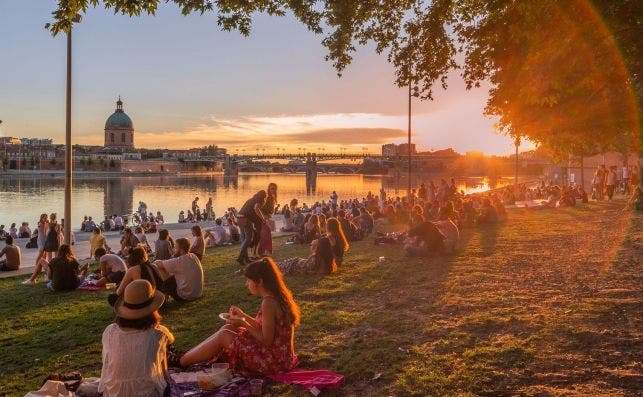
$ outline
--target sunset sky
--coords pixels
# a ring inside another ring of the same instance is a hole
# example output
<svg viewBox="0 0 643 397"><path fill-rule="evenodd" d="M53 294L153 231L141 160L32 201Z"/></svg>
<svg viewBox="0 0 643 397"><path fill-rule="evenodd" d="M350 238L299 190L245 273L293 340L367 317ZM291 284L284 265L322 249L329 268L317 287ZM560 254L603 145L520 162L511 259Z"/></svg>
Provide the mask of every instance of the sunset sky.
<svg viewBox="0 0 643 397"><path fill-rule="evenodd" d="M136 146L179 148L216 144L231 149L254 151L258 148L325 148L327 152L346 147L350 151L368 147L370 152L379 152L382 143L406 141L407 89L394 87L393 68L370 47L361 48L342 77L338 78L331 65L323 60L325 52L320 43L322 37L309 32L292 17L256 16L251 37L219 31L214 14L183 17L175 6L162 4L156 17L129 18L101 8L91 9L74 31L73 129L74 143L102 145L105 119L113 112L118 95L122 96L125 111L134 121ZM57 2L40 0L4 1L0 2L0 75L2 79L0 86L0 134L21 137L52 137L56 142L63 143L65 124L65 36L53 38L43 28ZM482 115L487 93L486 88L467 91L455 72L448 91L439 90L433 102L413 101L413 138L420 150L451 147L460 152L476 150L491 154L505 154L513 151L512 139L494 133L493 120Z"/></svg>

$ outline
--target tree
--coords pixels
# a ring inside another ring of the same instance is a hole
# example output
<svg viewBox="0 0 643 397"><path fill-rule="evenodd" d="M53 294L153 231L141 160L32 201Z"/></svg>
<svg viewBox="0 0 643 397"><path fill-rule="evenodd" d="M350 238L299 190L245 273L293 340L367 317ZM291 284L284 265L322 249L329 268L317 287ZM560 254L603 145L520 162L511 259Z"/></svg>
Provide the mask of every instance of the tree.
<svg viewBox="0 0 643 397"><path fill-rule="evenodd" d="M514 136L522 136L558 151L590 153L614 148L623 142L640 143L638 111L641 101L642 24L643 4L640 0L531 0L468 0L328 1L304 0L295 1L273 0L170 0L179 6L183 14L216 12L218 25L225 31L237 30L244 35L249 35L253 13L263 13L280 16L290 12L311 31L324 35L320 43L327 49L326 60L330 61L339 74L351 63L356 46L373 42L378 53L386 52L388 60L396 67L396 85L413 87L413 96L432 100L435 83L446 89L448 73L459 68L468 89L488 82L491 86L486 113L499 118L499 130ZM100 3L116 12L129 15L155 14L160 0L59 0L51 29L53 34L69 30L74 15Z"/></svg>

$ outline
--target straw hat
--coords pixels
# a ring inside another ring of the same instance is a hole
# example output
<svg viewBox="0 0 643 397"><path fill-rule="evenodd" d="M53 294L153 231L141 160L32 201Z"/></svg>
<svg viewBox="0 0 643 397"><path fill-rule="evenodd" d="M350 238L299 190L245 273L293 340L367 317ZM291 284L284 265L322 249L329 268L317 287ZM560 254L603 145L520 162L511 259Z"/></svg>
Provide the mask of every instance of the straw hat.
<svg viewBox="0 0 643 397"><path fill-rule="evenodd" d="M114 306L114 310L118 316L125 319L134 320L144 317L152 313L162 306L165 300L165 295L159 291L155 290L147 280L140 279L132 281L126 288L123 295L119 297Z"/></svg>

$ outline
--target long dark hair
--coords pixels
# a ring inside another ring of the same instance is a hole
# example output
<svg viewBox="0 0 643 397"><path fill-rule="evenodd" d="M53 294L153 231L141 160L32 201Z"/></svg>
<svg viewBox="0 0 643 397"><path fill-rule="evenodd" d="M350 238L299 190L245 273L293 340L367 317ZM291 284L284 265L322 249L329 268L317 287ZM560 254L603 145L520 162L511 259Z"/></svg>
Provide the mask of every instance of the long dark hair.
<svg viewBox="0 0 643 397"><path fill-rule="evenodd" d="M292 322L293 327L299 325L300 321L300 310L293 297L292 293L284 282L282 274L272 258L266 257L251 263L245 268L244 276L258 283L262 279L264 288L272 294L279 303L282 309Z"/></svg>
<svg viewBox="0 0 643 397"><path fill-rule="evenodd" d="M67 244L61 244L59 248L57 255L59 257L61 257L70 262L76 259L71 249L71 246Z"/></svg>
<svg viewBox="0 0 643 397"><path fill-rule="evenodd" d="M127 261L128 263L128 267L132 267L134 266L141 265L146 262L148 262L148 256L146 250L143 246L139 244L131 250Z"/></svg>
<svg viewBox="0 0 643 397"><path fill-rule="evenodd" d="M332 246L328 237L323 237L318 240L317 245L315 253L315 262L317 269L326 274L329 274L337 271L337 265L334 253L332 249Z"/></svg>
<svg viewBox="0 0 643 397"><path fill-rule="evenodd" d="M274 186L275 188L275 193L273 197L275 204L277 201L277 191L278 187L276 183L272 182L270 183L269 183L267 191L268 195L270 195L270 193L269 192L271 187Z"/></svg>
<svg viewBox="0 0 643 397"><path fill-rule="evenodd" d="M341 244L342 252L346 252L349 248L349 244L344 232L343 228L340 222L335 218L329 218L327 222L327 232L332 235L336 240L336 244Z"/></svg>

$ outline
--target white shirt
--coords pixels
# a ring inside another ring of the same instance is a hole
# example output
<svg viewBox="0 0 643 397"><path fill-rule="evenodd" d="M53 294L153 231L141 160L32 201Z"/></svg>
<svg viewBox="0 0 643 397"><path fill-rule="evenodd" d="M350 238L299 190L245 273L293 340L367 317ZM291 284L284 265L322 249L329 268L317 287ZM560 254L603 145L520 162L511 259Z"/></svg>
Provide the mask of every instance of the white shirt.
<svg viewBox="0 0 643 397"><path fill-rule="evenodd" d="M121 226L123 225L123 220L121 216L117 216L114 220L115 225L120 227Z"/></svg>
<svg viewBox="0 0 643 397"><path fill-rule="evenodd" d="M192 253L173 258L159 261L170 275L175 277L177 288L177 293L182 299L189 300L193 300L201 297L203 290L203 281L204 279L202 266L197 256Z"/></svg>
<svg viewBox="0 0 643 397"><path fill-rule="evenodd" d="M230 238L226 229L226 228L220 225L216 225L210 229L209 230L212 235L214 239L214 244L219 245L228 242Z"/></svg>
<svg viewBox="0 0 643 397"><path fill-rule="evenodd" d="M167 384L164 375L167 366L166 353L166 347L168 343L173 343L174 338L168 329L160 325L156 328L141 330L126 330L121 328L113 322L104 331L102 337L102 366L99 391L103 393L103 397L135 396L140 397L162 397Z"/></svg>
<svg viewBox="0 0 643 397"><path fill-rule="evenodd" d="M127 269L126 264L122 258L115 254L106 254L100 257L100 263L106 263L108 269L112 272L125 272Z"/></svg>

